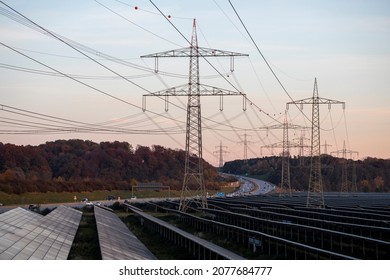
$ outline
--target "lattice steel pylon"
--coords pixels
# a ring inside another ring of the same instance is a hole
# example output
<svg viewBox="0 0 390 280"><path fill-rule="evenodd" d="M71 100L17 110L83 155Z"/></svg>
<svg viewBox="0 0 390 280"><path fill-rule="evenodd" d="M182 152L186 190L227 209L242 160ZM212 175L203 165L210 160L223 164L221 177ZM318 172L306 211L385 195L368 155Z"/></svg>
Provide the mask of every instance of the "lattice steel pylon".
<svg viewBox="0 0 390 280"><path fill-rule="evenodd" d="M349 153L351 157L353 153L354 154L358 154L358 152L357 151L347 150L345 140L343 143L343 149L341 150L331 152L331 154L337 153L337 157L341 152L342 154L342 160L343 158L342 167L342 179L340 191L341 194L345 194L349 192L348 185L348 164L347 153ZM352 181L351 191L357 191L356 188L356 184L353 183L355 182L356 183L356 170L354 170L354 164L353 167L352 174L352 178L351 183Z"/></svg>
<svg viewBox="0 0 390 280"><path fill-rule="evenodd" d="M307 199L307 206L315 206L323 208L325 205L323 194L322 178L321 174L320 147L320 122L319 97L318 92L317 81L315 78L314 90L313 88L312 111L312 122L311 145L311 167L309 181L309 187Z"/></svg>
<svg viewBox="0 0 390 280"><path fill-rule="evenodd" d="M189 47L185 48L141 56L143 58L155 58L156 73L158 73L158 57L189 57L190 61L189 66L189 84L167 89L143 96L143 109L145 110L147 96L156 96L165 98L165 109L167 112L169 102L168 100L169 96L188 96L187 109L186 133L184 177L183 182L179 207L179 211L186 212L193 198L199 196L200 200L200 204L202 208L207 208L207 199L203 171L202 142L202 123L200 96L220 96L220 110L223 111L223 96L231 96L238 95L243 97L243 109L246 110L246 95L240 92L236 92L200 84L199 73L199 58L224 56L231 58L231 71L234 71L233 57L238 56L247 56L249 55L239 53L199 47L197 38L196 27L196 21L194 18L191 41Z"/></svg>
<svg viewBox="0 0 390 280"><path fill-rule="evenodd" d="M292 195L290 179L290 163L289 165L290 157L289 141L288 136L288 129L287 114L285 114L285 117L283 125L283 141L282 162L282 171L281 186L282 190L287 190L289 193L290 198Z"/></svg>
<svg viewBox="0 0 390 280"><path fill-rule="evenodd" d="M324 147L324 154L328 154L328 149L326 148L333 146L329 144L328 145L325 139L325 143L326 144L320 145Z"/></svg>
<svg viewBox="0 0 390 280"><path fill-rule="evenodd" d="M228 147L222 145L222 141L220 141L220 145L215 147L216 148L218 148L218 150L213 153L215 153L219 155L219 166L220 168L223 167L224 162L223 158L223 154L229 153L223 149Z"/></svg>
<svg viewBox="0 0 390 280"><path fill-rule="evenodd" d="M243 135L239 135L244 137L244 140L238 143L243 143L244 148L244 152L243 157L245 166L247 166L248 162L248 143L252 142L250 141L248 141L247 138L248 136L252 136L246 133L246 129L245 132Z"/></svg>
<svg viewBox="0 0 390 280"><path fill-rule="evenodd" d="M288 123L287 116L287 112L285 112L285 116L283 124L261 127L258 129L266 129L267 131L271 129L283 129L283 139L282 143L276 143L269 145L262 146L262 147L273 148L282 148L282 154L281 152L282 160L282 168L281 183L280 188L281 186L281 191L285 193L288 192L289 196L292 197L292 192L290 180L290 147L298 147L298 145L289 141L288 132L289 129L302 129L307 127L302 126L294 124Z"/></svg>
<svg viewBox="0 0 390 280"><path fill-rule="evenodd" d="M298 145L299 151L298 149L299 166L303 166L305 165L304 163L305 149L303 148L308 148L309 146L305 144L305 140L310 140L310 139L305 137L305 130L301 130L301 134L299 138L294 138L297 139L299 144Z"/></svg>
<svg viewBox="0 0 390 280"><path fill-rule="evenodd" d="M342 104L344 110L345 108L345 102L330 99L320 98L318 92L317 80L315 77L313 93L313 97L305 99L289 102L287 104L287 110L290 103L291 104L297 105L312 104L312 115L311 152L311 163L307 201L306 203L307 207L315 207L324 208L325 204L323 192L322 178L321 171L321 154L320 149L321 145L320 138L320 104L328 104L329 111L332 104Z"/></svg>

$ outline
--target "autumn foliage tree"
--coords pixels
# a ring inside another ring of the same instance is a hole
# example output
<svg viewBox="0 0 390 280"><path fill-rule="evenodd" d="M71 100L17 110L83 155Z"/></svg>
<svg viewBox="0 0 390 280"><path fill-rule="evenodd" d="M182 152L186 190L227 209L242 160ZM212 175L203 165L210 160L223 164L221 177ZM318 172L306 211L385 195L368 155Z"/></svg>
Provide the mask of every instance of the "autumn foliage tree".
<svg viewBox="0 0 390 280"><path fill-rule="evenodd" d="M75 139L73 140L59 140L36 146L22 146L0 143L0 191L11 193L60 191L82 191L124 189L130 189L136 182L159 182L169 186L173 189L181 189L184 167L185 152L181 150L175 150L156 145L151 147L141 146L134 147L126 142L105 142L97 143ZM205 161L205 179L207 187L213 189L219 189L217 181L218 173L216 169Z"/></svg>
<svg viewBox="0 0 390 280"><path fill-rule="evenodd" d="M353 176L351 176L355 167L356 175L356 185L357 191L364 192L390 192L390 159L368 158L356 161L350 160L347 161L348 184L350 189L352 188ZM222 171L227 173L236 174L246 174L258 177L271 182L277 185L281 183L282 161L281 157L272 156L274 157L267 157L250 159L246 162L242 160L237 160L225 163ZM342 180L342 169L345 162L344 159L322 154L321 158L323 186L325 191L331 191L336 192L340 191ZM301 191L306 191L308 187L310 168L310 157L304 158L305 164L301 165L301 160L296 157L290 158L290 178L292 188Z"/></svg>

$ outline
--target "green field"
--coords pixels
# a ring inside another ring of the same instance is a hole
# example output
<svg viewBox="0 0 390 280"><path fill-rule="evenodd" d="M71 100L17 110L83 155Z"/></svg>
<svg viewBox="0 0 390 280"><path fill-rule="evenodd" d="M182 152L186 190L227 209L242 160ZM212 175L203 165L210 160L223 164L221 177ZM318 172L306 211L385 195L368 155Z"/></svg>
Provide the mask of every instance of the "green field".
<svg viewBox="0 0 390 280"><path fill-rule="evenodd" d="M39 193L35 192L18 195L14 194L7 194L3 192L0 192L0 201L4 206L13 205L39 204L56 203L60 203L75 202L74 198L76 197L76 201L81 201L82 198L87 198L91 201L95 201L106 200L107 196L111 195L123 199L129 199L132 195L131 191L119 190L115 190L111 191L104 191L82 192L53 192ZM161 191L138 191L133 194L138 198L159 198L180 197L181 192L176 190L165 190ZM233 192L236 188L225 188L222 190L226 193ZM209 191L210 194L213 194L217 191Z"/></svg>

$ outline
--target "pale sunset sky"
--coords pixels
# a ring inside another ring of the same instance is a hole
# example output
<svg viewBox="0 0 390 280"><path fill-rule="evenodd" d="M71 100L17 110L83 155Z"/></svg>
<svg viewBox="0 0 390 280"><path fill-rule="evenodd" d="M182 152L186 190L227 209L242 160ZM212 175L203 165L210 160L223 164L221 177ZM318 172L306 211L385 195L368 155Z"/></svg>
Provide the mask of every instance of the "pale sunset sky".
<svg viewBox="0 0 390 280"><path fill-rule="evenodd" d="M0 2L0 142L22 145L36 145L59 139L82 139L95 141L126 141L133 145L160 145L175 149L185 149L186 97L170 97L168 112L163 101L157 97L146 97L146 112L142 110L143 95L188 83L188 58L160 58L156 74L154 59L140 56L189 46L193 19L196 18L199 46L248 54L249 56L235 58L233 73L230 58L200 58L200 83L242 93L248 97L246 111L242 110L242 96L224 97L222 112L219 97L202 97L203 157L212 164L217 165L219 146L222 142L224 160L243 159L246 141L248 158L280 154L281 148L269 148L282 141L282 129L278 128L283 122L287 102L312 97L314 81L317 77L319 97L345 102L346 107L321 105L320 113L321 131L321 142L329 153L346 149L358 153L346 153L353 159L369 157L390 158L390 0L300 0L294 1L282 0L268 1L258 0L216 0L183 1L165 0L87 0L52 1L9 0ZM287 114L289 123L306 127L310 125L311 105L304 105L302 111L290 105ZM310 145L310 129L299 128L289 130L289 140L295 144L303 134L305 146ZM255 47L231 5L237 12L259 49ZM264 60L262 54L286 90L282 88ZM296 155L299 148L291 147L291 153ZM310 155L307 146L304 154Z"/></svg>

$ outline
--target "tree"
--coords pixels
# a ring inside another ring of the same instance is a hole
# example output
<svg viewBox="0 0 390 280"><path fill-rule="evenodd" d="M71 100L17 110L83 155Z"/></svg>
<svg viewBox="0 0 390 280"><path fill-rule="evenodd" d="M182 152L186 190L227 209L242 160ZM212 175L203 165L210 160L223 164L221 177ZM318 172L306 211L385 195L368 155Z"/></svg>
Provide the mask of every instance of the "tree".
<svg viewBox="0 0 390 280"><path fill-rule="evenodd" d="M82 191L100 189L129 189L129 186L135 182L160 182L170 185L172 189L181 187L183 177L185 152L181 150L174 150L165 148L159 145L149 147L138 145L135 150L128 142L102 142L98 144L91 141L73 140L57 140L53 142L47 142L38 146L20 146L0 143L0 189L8 192L39 191ZM211 183L218 176L215 168L205 162L205 173L207 178Z"/></svg>

